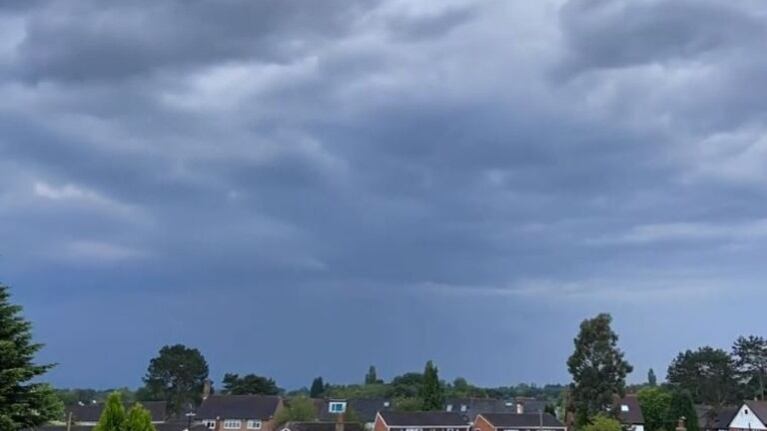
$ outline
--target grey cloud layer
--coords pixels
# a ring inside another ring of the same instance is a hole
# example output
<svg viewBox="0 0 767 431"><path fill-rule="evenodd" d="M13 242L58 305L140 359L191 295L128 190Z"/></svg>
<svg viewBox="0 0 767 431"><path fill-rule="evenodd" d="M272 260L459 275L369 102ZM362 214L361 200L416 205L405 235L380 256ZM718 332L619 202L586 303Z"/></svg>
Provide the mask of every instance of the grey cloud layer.
<svg viewBox="0 0 767 431"><path fill-rule="evenodd" d="M36 2L23 8L0 8L9 46L0 46L0 235L4 238L3 267L18 284L28 283L30 302L49 308L45 293L84 299L94 287L138 303L144 295L162 295L182 310L186 300L199 313L207 295L224 295L238 302L252 297L303 310L318 292L339 292L346 307L369 306L369 295L389 300L395 322L417 312L444 323L468 305L488 297L507 305L507 314L521 316L535 306L557 331L594 307L621 310L629 323L640 320L625 304L644 310L663 301L691 298L704 310L731 289L764 296L756 287L763 273L766 150L761 42L766 17L761 2L644 1L497 2L362 2L234 1L212 2ZM541 371L531 359L514 372L474 371L474 378L559 379L563 370ZM169 324L171 338L207 330L148 309L145 326ZM361 324L353 331L387 334L383 320ZM434 295L415 312L406 305L414 295ZM405 336L386 345L415 347L424 340ZM548 354L563 358L569 334L561 331L561 342ZM667 353L648 349L639 360L653 364ZM464 359L445 357L447 369L462 369ZM497 314L481 324L500 327L508 322ZM391 368L410 366L406 358L391 359ZM580 304L577 312L562 312L570 301ZM247 328L256 317L233 317ZM298 314L295 328L311 319Z"/></svg>

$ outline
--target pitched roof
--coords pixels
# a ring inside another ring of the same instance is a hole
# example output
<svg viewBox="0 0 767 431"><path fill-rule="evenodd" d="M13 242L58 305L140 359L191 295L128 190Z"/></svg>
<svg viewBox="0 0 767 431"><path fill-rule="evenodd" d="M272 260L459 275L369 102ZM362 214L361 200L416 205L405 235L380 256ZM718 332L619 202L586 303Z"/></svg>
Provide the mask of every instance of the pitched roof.
<svg viewBox="0 0 767 431"><path fill-rule="evenodd" d="M379 413L388 426L394 426L438 427L468 427L469 423L459 414L454 412L434 411L406 412L382 411Z"/></svg>
<svg viewBox="0 0 767 431"><path fill-rule="evenodd" d="M644 419L641 408L636 395L630 394L632 395L627 395L617 401L619 412L619 418L622 424L644 424Z"/></svg>
<svg viewBox="0 0 767 431"><path fill-rule="evenodd" d="M367 423L371 423L375 421L375 416L379 411L392 409L392 403L390 399L384 398L353 398L346 400L347 408L353 412L358 417L360 421ZM329 401L325 399L312 399L317 413L317 418L322 421L335 421L336 415L329 412L328 405Z"/></svg>
<svg viewBox="0 0 767 431"><path fill-rule="evenodd" d="M226 419L251 419L268 420L273 417L280 403L280 397L276 396L254 395L212 395L204 400L196 412L196 417L198 420L219 418Z"/></svg>
<svg viewBox="0 0 767 431"><path fill-rule="evenodd" d="M488 413L480 415L496 428L537 428L541 426L549 428L559 427L564 429L565 425L549 413L524 413L520 414L512 413Z"/></svg>
<svg viewBox="0 0 767 431"><path fill-rule="evenodd" d="M297 431L336 431L336 422L329 422L290 422L286 424L281 428L282 430ZM358 423L344 423L344 431L363 431L363 426Z"/></svg>
<svg viewBox="0 0 767 431"><path fill-rule="evenodd" d="M727 429L739 410L739 406L726 406L719 409L718 411L711 406L703 405L697 405L695 406L699 427L702 430L714 430Z"/></svg>
<svg viewBox="0 0 767 431"><path fill-rule="evenodd" d="M746 401L745 405L749 407L751 410L759 419L763 424L767 424L767 401Z"/></svg>
<svg viewBox="0 0 767 431"><path fill-rule="evenodd" d="M72 417L75 422L97 422L99 419L104 408L105 403L95 403L84 405L71 405L66 408L66 414L72 413ZM164 401L147 401L139 403L149 411L151 418L153 422L160 422L165 420L167 403ZM130 408L133 404L125 404L126 409Z"/></svg>
<svg viewBox="0 0 767 431"><path fill-rule="evenodd" d="M461 414L466 420L473 420L478 414L485 413L516 413L516 404L513 402L490 398L449 398L445 404L445 410L455 412Z"/></svg>

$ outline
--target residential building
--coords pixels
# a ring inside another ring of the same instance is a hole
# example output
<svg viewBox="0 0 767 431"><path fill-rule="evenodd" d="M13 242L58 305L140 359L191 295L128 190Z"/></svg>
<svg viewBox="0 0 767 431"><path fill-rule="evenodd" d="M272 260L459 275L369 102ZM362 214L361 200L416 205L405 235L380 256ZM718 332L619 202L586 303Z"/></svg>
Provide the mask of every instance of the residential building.
<svg viewBox="0 0 767 431"><path fill-rule="evenodd" d="M211 395L205 398L197 410L195 418L196 422L204 424L208 429L218 431L275 431L274 417L283 406L283 400L277 396L253 395Z"/></svg>
<svg viewBox="0 0 767 431"><path fill-rule="evenodd" d="M473 427L474 431L566 431L567 427L552 415L547 413L540 412L538 413L487 413L478 415L474 421Z"/></svg>
<svg viewBox="0 0 767 431"><path fill-rule="evenodd" d="M637 396L634 394L629 394L617 400L618 416L621 423L627 431L644 431L644 418Z"/></svg>
<svg viewBox="0 0 767 431"><path fill-rule="evenodd" d="M452 412L460 414L467 422L472 422L480 413L517 413L519 407L515 401L489 398L451 398L446 400L445 407L445 412Z"/></svg>
<svg viewBox="0 0 767 431"><path fill-rule="evenodd" d="M716 409L711 406L697 405L696 410L698 423L700 431L728 431L731 422L732 422L739 410L739 406L727 406L722 408Z"/></svg>
<svg viewBox="0 0 767 431"><path fill-rule="evenodd" d="M382 411L377 414L374 426L374 431L470 431L470 423L463 418L459 413L453 412L434 411L424 412L406 412Z"/></svg>
<svg viewBox="0 0 767 431"><path fill-rule="evenodd" d="M735 415L729 424L728 429L731 431L752 431L767 430L767 402L763 401L748 401L739 407Z"/></svg>
<svg viewBox="0 0 767 431"><path fill-rule="evenodd" d="M322 422L289 422L281 427L280 431L363 431L363 427L362 424L358 423L324 421Z"/></svg>
<svg viewBox="0 0 767 431"><path fill-rule="evenodd" d="M335 406L335 403L342 402L348 403L346 409L351 412L361 422L368 428L372 428L378 412L392 409L392 400L385 398L353 399L346 400L314 399L313 400L317 413L317 420L322 421L335 422L337 417L337 413L332 412L331 407Z"/></svg>

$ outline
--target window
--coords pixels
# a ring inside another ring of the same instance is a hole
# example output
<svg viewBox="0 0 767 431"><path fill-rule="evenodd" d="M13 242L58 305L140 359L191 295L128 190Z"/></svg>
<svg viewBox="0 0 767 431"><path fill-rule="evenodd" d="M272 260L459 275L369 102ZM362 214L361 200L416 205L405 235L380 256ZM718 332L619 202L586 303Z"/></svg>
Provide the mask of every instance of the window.
<svg viewBox="0 0 767 431"><path fill-rule="evenodd" d="M748 409L744 409L744 414L746 415L750 414L749 413Z"/></svg>
<svg viewBox="0 0 767 431"><path fill-rule="evenodd" d="M621 404L621 411L624 412L629 412L629 410L630 410L628 405L623 404L622 406Z"/></svg>
<svg viewBox="0 0 767 431"><path fill-rule="evenodd" d="M461 405L460 409L462 413L463 412L466 412L467 408L467 406L465 405Z"/></svg>
<svg viewBox="0 0 767 431"><path fill-rule="evenodd" d="M344 413L346 410L346 402L330 402L329 405L329 411L332 413Z"/></svg>
<svg viewBox="0 0 767 431"><path fill-rule="evenodd" d="M390 403L389 401L385 401L383 404L386 408L390 407Z"/></svg>
<svg viewBox="0 0 767 431"><path fill-rule="evenodd" d="M451 412L453 408L452 404L448 404L446 407L446 411L449 412Z"/></svg>
<svg viewBox="0 0 767 431"><path fill-rule="evenodd" d="M242 425L241 420L238 420L226 419L223 424L223 428L226 429L241 429Z"/></svg>
<svg viewBox="0 0 767 431"><path fill-rule="evenodd" d="M259 420L248 420L247 425L247 429L250 430L260 430L262 426L262 422Z"/></svg>
<svg viewBox="0 0 767 431"><path fill-rule="evenodd" d="M216 421L214 420L203 420L202 423L206 428L213 430L216 428Z"/></svg>

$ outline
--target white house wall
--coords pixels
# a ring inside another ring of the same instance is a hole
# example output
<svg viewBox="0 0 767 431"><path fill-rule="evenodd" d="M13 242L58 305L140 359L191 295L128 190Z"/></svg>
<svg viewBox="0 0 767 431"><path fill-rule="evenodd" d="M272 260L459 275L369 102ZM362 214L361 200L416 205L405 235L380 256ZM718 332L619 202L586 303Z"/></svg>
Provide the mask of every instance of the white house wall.
<svg viewBox="0 0 767 431"><path fill-rule="evenodd" d="M747 405L742 405L738 412L730 424L730 429L755 430L767 430L767 428L756 416Z"/></svg>

